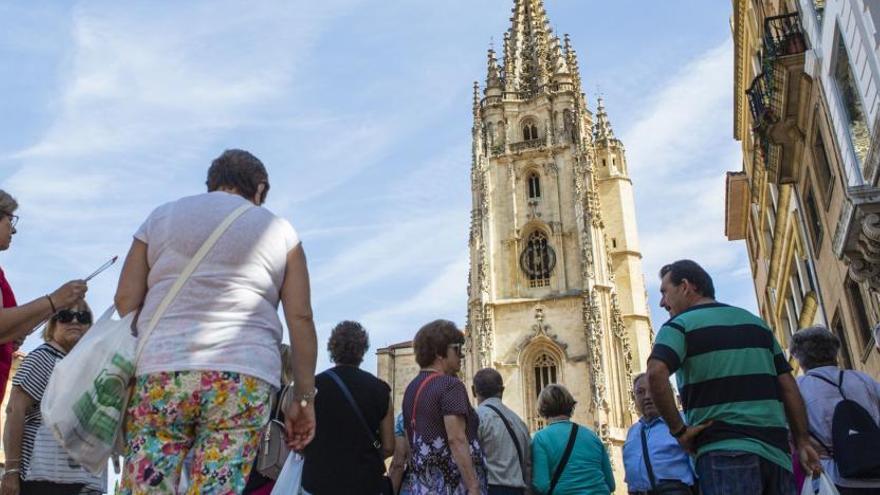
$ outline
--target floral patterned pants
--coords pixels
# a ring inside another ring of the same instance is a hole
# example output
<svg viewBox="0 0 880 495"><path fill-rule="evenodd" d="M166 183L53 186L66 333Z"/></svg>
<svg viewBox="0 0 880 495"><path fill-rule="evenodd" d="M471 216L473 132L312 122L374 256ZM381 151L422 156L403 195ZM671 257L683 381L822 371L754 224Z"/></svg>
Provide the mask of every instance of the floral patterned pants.
<svg viewBox="0 0 880 495"><path fill-rule="evenodd" d="M244 489L257 452L261 429L269 421L271 385L251 376L230 372L204 371L160 372L138 376L126 418L126 446L125 465L120 493L125 495L136 494L176 494L185 458L188 466L189 494L239 494Z"/></svg>

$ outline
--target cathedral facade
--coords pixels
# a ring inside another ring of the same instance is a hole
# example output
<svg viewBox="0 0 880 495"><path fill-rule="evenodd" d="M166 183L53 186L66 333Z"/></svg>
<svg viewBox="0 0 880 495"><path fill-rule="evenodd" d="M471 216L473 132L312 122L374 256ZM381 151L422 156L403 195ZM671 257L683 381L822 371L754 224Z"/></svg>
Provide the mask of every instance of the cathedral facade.
<svg viewBox="0 0 880 495"><path fill-rule="evenodd" d="M505 379L504 402L522 416L534 431L544 425L535 405L539 391L549 383L564 383L578 402L573 420L594 428L607 445L620 445L635 416L631 393L631 378L643 369L651 347L651 327L638 241L633 193L623 144L614 134L601 98L593 114L583 93L577 55L567 35L562 40L552 32L542 0L515 0L511 27L504 36L502 61L489 49L485 87L475 83L473 105L473 140L471 177L473 204L471 220L465 377L467 383L477 369L493 366Z"/></svg>
<svg viewBox="0 0 880 495"><path fill-rule="evenodd" d="M573 420L595 430L610 449L620 483L623 473L619 447L636 416L631 393L633 376L643 370L653 342L638 240L633 193L623 142L616 138L601 99L593 114L583 93L577 55L567 35L561 39L551 31L542 0L515 0L511 27L504 36L502 60L490 48L485 86L474 83L471 181L473 203L469 238L470 250L464 377L469 389L473 374L483 367L495 367L505 379L504 401L535 430L544 426L536 407L538 392L549 383L563 383L578 401ZM379 377L391 384L395 410L400 410L405 387L418 371L410 341L377 350Z"/></svg>

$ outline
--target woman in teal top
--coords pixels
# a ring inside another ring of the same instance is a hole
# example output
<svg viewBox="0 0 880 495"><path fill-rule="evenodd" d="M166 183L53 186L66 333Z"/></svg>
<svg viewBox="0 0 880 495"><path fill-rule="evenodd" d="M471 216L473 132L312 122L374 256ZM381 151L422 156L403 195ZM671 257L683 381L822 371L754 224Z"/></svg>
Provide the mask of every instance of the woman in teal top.
<svg viewBox="0 0 880 495"><path fill-rule="evenodd" d="M538 404L539 413L546 419L548 425L535 434L531 443L532 459L533 488L536 493L544 495L607 495L615 490L615 484L607 451L598 436L589 429L571 422L571 416L576 403L568 390L561 385L551 384L544 388L539 395ZM554 474L563 457L573 427L577 428L574 444L567 462L555 487L551 487Z"/></svg>

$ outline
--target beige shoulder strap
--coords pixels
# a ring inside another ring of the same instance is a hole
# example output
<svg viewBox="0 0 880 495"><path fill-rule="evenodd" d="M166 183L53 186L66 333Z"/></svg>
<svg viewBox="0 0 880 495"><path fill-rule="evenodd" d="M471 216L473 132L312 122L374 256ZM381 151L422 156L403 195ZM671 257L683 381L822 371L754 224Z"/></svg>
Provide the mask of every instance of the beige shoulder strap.
<svg viewBox="0 0 880 495"><path fill-rule="evenodd" d="M135 364L139 361L140 356L150 335L178 293L214 245L234 221L246 211L254 207L253 204L248 203L241 206L228 215L215 229L199 249L178 277L159 305L143 334L139 336L137 350L135 356Z"/></svg>

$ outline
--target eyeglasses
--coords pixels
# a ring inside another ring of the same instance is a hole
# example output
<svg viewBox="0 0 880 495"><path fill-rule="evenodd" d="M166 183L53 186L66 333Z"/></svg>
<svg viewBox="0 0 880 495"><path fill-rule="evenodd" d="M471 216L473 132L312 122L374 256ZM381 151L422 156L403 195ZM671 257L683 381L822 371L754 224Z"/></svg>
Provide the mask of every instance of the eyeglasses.
<svg viewBox="0 0 880 495"><path fill-rule="evenodd" d="M448 345L448 348L453 350L459 357L463 357L464 353L463 352L463 344L457 343L456 344L452 344Z"/></svg>
<svg viewBox="0 0 880 495"><path fill-rule="evenodd" d="M6 216L10 218L10 224L13 229L17 227L16 226L19 220L19 216L15 215L11 213L4 212L0 212L1 213Z"/></svg>
<svg viewBox="0 0 880 495"><path fill-rule="evenodd" d="M80 324L89 325L92 323L92 314L88 311L83 311L75 312L67 309L57 312L53 318L60 323L71 323L75 318Z"/></svg>

